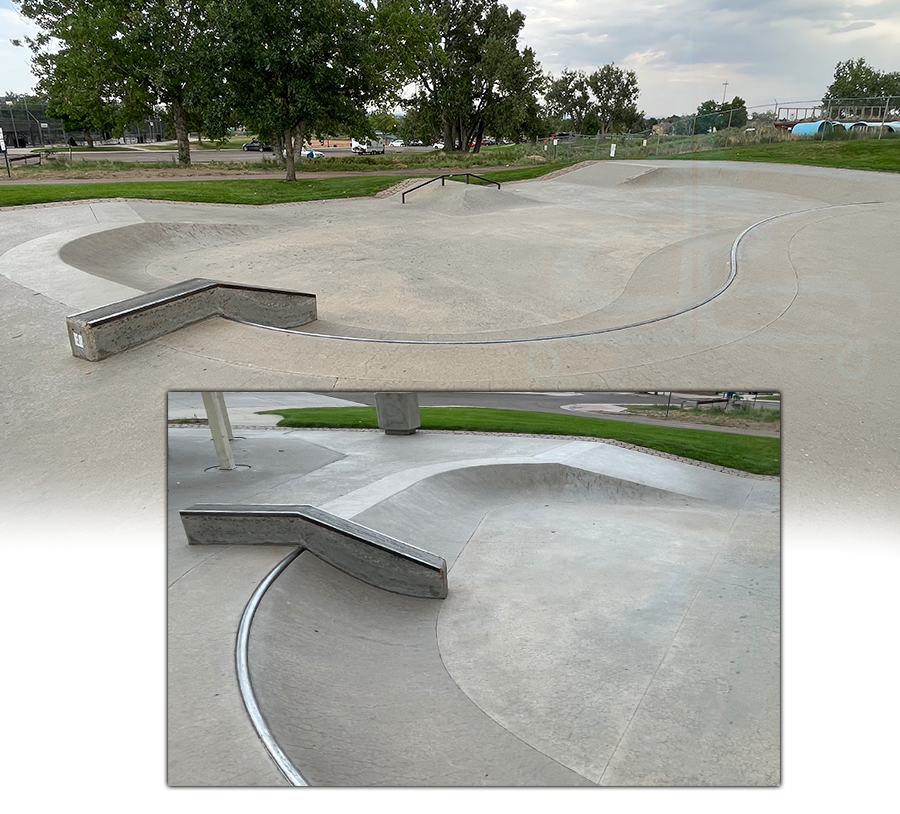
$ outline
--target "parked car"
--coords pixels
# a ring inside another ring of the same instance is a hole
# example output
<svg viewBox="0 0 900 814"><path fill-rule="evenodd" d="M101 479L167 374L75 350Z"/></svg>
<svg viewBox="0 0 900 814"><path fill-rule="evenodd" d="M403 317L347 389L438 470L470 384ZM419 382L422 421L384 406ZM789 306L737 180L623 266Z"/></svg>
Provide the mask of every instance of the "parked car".
<svg viewBox="0 0 900 814"><path fill-rule="evenodd" d="M323 158L325 154L321 151L317 150L314 150L310 148L304 147L301 154L301 157L306 158Z"/></svg>
<svg viewBox="0 0 900 814"><path fill-rule="evenodd" d="M392 141L390 146L395 147L401 147L405 146L405 144L404 140L400 139L395 139L397 140Z"/></svg>
<svg viewBox="0 0 900 814"><path fill-rule="evenodd" d="M440 141L433 143L433 149L442 150L444 149L444 142Z"/></svg>
<svg viewBox="0 0 900 814"><path fill-rule="evenodd" d="M267 151L271 152L273 148L271 146L268 142L261 142L257 139L252 139L251 141L242 145L242 150L247 151Z"/></svg>
<svg viewBox="0 0 900 814"><path fill-rule="evenodd" d="M409 141L409 146L423 146L423 142L420 140L416 139Z"/></svg>

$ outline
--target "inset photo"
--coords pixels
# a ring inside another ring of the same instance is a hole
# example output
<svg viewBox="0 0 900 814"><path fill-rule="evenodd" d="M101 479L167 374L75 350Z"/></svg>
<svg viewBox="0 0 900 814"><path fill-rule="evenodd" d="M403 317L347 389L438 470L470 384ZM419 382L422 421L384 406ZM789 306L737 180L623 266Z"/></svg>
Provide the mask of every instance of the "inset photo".
<svg viewBox="0 0 900 814"><path fill-rule="evenodd" d="M168 785L173 786L473 787L478 786L778 786L781 781L780 394L726 389L715 392L170 392L168 396Z"/></svg>

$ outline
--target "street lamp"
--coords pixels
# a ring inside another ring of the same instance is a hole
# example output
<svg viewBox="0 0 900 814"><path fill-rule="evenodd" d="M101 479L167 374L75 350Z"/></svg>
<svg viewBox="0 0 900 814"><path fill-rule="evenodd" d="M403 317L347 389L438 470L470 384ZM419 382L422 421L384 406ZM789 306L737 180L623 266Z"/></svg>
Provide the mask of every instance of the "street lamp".
<svg viewBox="0 0 900 814"><path fill-rule="evenodd" d="M10 115L13 128L14 132L15 142L16 149L19 147L19 141L13 113L13 102L8 100L7 99L6 104L10 110Z"/></svg>

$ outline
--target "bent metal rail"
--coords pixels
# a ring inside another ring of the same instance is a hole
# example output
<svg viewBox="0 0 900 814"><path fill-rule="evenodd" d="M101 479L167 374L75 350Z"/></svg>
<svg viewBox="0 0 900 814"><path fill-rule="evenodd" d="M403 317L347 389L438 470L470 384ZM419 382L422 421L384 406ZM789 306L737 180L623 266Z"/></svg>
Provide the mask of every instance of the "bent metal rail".
<svg viewBox="0 0 900 814"><path fill-rule="evenodd" d="M368 584L394 593L421 598L446 598L448 590L446 561L441 557L311 505L197 504L179 512L190 545L242 544L302 546L333 567Z"/></svg>
<svg viewBox="0 0 900 814"><path fill-rule="evenodd" d="M452 173L450 174L444 174L428 180L410 189L403 192L401 196L401 203L405 203L405 199L406 195L440 179L442 186L445 186L445 179L461 176L465 176L467 186L471 178L475 178L488 184L495 184L499 190L501 187L500 183L495 181L490 180L478 175L470 173Z"/></svg>

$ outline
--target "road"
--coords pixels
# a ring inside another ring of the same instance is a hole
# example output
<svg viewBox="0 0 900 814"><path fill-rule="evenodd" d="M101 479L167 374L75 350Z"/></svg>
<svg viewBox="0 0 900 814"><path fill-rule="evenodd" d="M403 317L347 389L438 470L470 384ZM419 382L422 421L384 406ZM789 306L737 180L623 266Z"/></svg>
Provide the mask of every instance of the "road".
<svg viewBox="0 0 900 814"><path fill-rule="evenodd" d="M157 149L124 149L120 151L109 150L93 151L74 151L70 154L73 160L98 160L140 162L172 161L177 160L177 149ZM261 160L275 160L272 152L244 151L239 148L218 150L210 149L192 149L190 160L194 163L206 163L214 161L235 162L257 162ZM354 155L349 148L313 148L324 153L326 157L345 157ZM388 147L385 154L408 153L425 153L433 151L431 147L410 147L394 148Z"/></svg>

